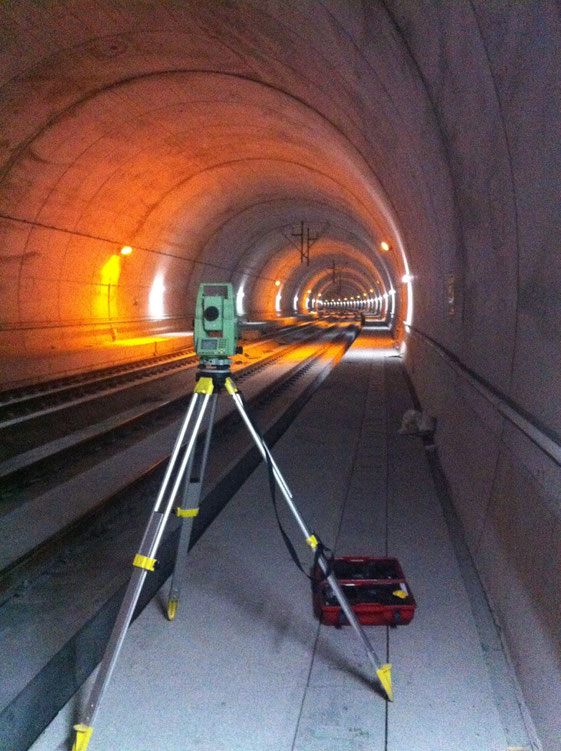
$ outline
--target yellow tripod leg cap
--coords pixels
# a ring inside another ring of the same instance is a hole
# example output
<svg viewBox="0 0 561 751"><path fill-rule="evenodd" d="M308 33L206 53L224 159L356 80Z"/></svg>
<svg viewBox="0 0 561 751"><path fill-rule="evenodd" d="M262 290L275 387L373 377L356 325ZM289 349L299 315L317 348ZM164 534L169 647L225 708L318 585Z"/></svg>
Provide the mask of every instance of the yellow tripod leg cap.
<svg viewBox="0 0 561 751"><path fill-rule="evenodd" d="M377 675L380 682L386 693L387 697L389 701L393 701L393 694L391 678L391 664L385 664L377 671Z"/></svg>
<svg viewBox="0 0 561 751"><path fill-rule="evenodd" d="M170 621L174 619L176 615L178 606L178 600L169 600L168 603L168 608L167 610L168 618Z"/></svg>
<svg viewBox="0 0 561 751"><path fill-rule="evenodd" d="M74 729L76 732L76 740L73 746L72 751L86 751L88 745L93 731L93 727L87 726L82 724L74 725Z"/></svg>

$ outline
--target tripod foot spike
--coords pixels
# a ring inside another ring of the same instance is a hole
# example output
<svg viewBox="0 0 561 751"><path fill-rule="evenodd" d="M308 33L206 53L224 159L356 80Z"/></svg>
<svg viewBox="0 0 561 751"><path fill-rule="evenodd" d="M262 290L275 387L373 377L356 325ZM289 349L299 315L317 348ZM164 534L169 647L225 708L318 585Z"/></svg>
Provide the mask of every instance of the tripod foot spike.
<svg viewBox="0 0 561 751"><path fill-rule="evenodd" d="M391 678L391 664L384 664L380 669L376 671L377 676L379 681L383 688L389 701L393 701L393 692Z"/></svg>
<svg viewBox="0 0 561 751"><path fill-rule="evenodd" d="M170 599L168 603L168 607L167 612L168 618L171 622L176 616L178 605L178 600L172 599Z"/></svg>
<svg viewBox="0 0 561 751"><path fill-rule="evenodd" d="M86 751L88 745L93 731L93 727L87 726L83 724L79 724L74 726L74 730L76 731L76 740L72 748L72 751Z"/></svg>

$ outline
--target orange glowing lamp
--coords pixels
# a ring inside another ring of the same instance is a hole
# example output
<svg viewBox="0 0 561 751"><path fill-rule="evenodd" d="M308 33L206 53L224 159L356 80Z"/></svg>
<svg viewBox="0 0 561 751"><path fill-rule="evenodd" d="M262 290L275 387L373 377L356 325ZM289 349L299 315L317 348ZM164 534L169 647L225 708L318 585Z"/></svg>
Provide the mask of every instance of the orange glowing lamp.
<svg viewBox="0 0 561 751"><path fill-rule="evenodd" d="M132 248L129 246L125 246L121 248L120 253L122 255L130 255L132 252Z"/></svg>
<svg viewBox="0 0 561 751"><path fill-rule="evenodd" d="M382 241L381 244L381 248L386 252L390 250L390 246L389 245L386 241Z"/></svg>

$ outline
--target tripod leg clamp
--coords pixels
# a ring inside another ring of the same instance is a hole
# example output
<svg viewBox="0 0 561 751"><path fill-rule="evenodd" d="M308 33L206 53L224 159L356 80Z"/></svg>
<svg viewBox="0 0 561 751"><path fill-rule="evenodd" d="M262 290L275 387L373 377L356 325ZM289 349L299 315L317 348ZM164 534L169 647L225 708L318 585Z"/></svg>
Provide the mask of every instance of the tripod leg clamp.
<svg viewBox="0 0 561 751"><path fill-rule="evenodd" d="M186 518L193 517L197 516L199 512L199 508L189 509L183 509L177 506L176 512L176 516L180 518Z"/></svg>
<svg viewBox="0 0 561 751"><path fill-rule="evenodd" d="M212 394L214 390L214 386L212 378L206 377L201 377L198 381L194 389L194 393L199 394Z"/></svg>
<svg viewBox="0 0 561 751"><path fill-rule="evenodd" d="M231 378L227 378L225 382L225 387L227 391L230 395L232 395L238 392L238 389L234 383Z"/></svg>
<svg viewBox="0 0 561 751"><path fill-rule="evenodd" d="M74 729L76 732L76 740L73 746L72 751L86 751L88 745L93 731L93 727L87 726L82 724L74 725Z"/></svg>
<svg viewBox="0 0 561 751"><path fill-rule="evenodd" d="M154 571L155 569L156 560L140 554L137 554L134 559L133 565L150 571Z"/></svg>

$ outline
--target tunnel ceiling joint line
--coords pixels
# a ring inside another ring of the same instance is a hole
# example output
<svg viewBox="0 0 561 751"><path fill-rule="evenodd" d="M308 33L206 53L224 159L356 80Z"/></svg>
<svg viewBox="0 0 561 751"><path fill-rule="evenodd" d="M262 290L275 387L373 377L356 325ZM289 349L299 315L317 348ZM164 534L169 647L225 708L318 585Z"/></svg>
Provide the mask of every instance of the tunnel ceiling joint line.
<svg viewBox="0 0 561 751"><path fill-rule="evenodd" d="M509 388L512 388L518 343L519 303L521 282L520 265L520 219L518 209L518 198L514 173L512 154L512 150L501 99L497 83L492 66L488 48L483 34L478 16L472 0L468 0L475 22L484 52L490 80L491 80L496 100L500 123L506 149L510 186L512 193L512 206L514 222L516 249L516 296L513 326L513 345L511 351L509 379Z"/></svg>

